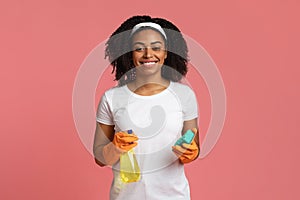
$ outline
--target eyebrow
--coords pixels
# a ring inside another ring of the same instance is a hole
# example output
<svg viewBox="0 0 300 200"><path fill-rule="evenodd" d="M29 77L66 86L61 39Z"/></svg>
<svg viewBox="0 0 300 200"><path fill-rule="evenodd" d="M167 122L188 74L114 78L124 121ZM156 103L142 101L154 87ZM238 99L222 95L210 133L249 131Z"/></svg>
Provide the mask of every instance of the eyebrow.
<svg viewBox="0 0 300 200"><path fill-rule="evenodd" d="M151 44L151 45L159 43L160 44L164 44L160 41L157 41L149 43ZM132 44L134 45L138 44L145 45L145 43L141 42L136 42Z"/></svg>

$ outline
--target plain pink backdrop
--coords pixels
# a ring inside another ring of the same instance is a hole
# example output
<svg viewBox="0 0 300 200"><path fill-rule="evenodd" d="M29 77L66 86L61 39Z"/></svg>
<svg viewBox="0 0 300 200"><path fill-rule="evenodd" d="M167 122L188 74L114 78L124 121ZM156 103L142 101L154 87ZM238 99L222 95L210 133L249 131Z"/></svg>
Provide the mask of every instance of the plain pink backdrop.
<svg viewBox="0 0 300 200"><path fill-rule="evenodd" d="M147 14L168 19L175 23L185 34L193 38L205 48L218 66L226 87L227 99L227 117L221 137L212 152L206 157L187 166L187 173L191 187L192 199L197 200L241 200L260 199L267 200L300 199L299 185L300 173L299 151L298 143L300 139L299 118L300 110L299 77L300 69L299 54L300 36L299 19L299 0L280 0L178 1L104 1L89 0L73 1L67 0L37 1L18 1L1 2L0 10L1 34L0 40L1 70L0 76L1 86L1 142L0 199L57 200L107 199L112 176L109 168L100 168L94 163L93 158L84 147L79 138L74 124L72 112L72 90L77 71L84 59L93 48L108 37L126 18L138 14ZM209 119L209 102L198 91L197 96L202 103L201 130L205 133ZM204 86L199 86L199 91L207 92ZM195 79L191 78L191 82L197 83ZM100 98L98 92L95 98Z"/></svg>

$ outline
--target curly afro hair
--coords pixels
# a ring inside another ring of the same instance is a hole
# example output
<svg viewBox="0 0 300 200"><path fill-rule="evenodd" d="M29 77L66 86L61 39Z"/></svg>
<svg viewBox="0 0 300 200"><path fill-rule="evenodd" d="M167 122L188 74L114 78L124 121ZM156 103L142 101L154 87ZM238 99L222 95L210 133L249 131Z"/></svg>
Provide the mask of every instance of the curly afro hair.
<svg viewBox="0 0 300 200"><path fill-rule="evenodd" d="M115 73L115 80L118 80L119 86L123 85L134 80L135 76L131 73L134 66L132 60L131 38L130 35L131 31L135 25L144 22L151 22L159 24L165 32L167 37L166 45L167 53L167 57L164 62L161 72L162 77L169 80L176 82L180 81L183 78L181 77L186 75L187 71L188 53L187 45L179 29L171 22L161 18L152 18L146 15L141 16L134 16L128 19L121 24L121 26L114 31L106 43L105 58L108 57L110 62L113 67L112 73L116 72ZM152 28L150 27L144 27L147 28Z"/></svg>

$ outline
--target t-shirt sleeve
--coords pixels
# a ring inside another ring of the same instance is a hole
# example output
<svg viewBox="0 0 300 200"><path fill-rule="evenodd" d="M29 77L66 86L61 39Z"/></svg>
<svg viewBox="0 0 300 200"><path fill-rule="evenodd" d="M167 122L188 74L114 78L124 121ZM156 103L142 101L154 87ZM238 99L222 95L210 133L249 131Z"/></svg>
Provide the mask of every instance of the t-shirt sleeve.
<svg viewBox="0 0 300 200"><path fill-rule="evenodd" d="M187 93L183 107L183 120L185 121L194 119L198 117L198 108L196 96L193 90L189 88L188 89L188 93Z"/></svg>
<svg viewBox="0 0 300 200"><path fill-rule="evenodd" d="M112 112L110 111L112 110L109 104L107 97L106 97L105 93L104 93L99 103L96 116L96 121L107 125L114 125Z"/></svg>

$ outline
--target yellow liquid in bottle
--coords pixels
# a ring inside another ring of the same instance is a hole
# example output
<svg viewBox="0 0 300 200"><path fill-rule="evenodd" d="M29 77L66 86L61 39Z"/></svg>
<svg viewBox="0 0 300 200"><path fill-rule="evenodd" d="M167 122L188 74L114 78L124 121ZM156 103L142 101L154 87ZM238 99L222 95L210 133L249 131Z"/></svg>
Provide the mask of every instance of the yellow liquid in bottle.
<svg viewBox="0 0 300 200"><path fill-rule="evenodd" d="M140 169L137 162L136 157L133 150L131 150L126 153L123 153L120 157L120 174L121 180L125 183L136 182L140 180Z"/></svg>

